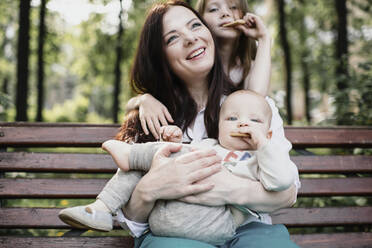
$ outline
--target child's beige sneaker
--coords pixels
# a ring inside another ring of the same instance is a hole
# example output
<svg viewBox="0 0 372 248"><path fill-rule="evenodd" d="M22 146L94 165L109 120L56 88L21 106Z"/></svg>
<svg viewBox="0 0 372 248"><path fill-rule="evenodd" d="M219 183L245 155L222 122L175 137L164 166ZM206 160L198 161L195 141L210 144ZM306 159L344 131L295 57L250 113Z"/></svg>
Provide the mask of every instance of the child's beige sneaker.
<svg viewBox="0 0 372 248"><path fill-rule="evenodd" d="M76 207L72 207L61 210L58 215L61 220L67 224L80 229L90 229L94 230L107 232L113 230L113 221L112 216L110 213L93 209L88 206L78 206Z"/></svg>

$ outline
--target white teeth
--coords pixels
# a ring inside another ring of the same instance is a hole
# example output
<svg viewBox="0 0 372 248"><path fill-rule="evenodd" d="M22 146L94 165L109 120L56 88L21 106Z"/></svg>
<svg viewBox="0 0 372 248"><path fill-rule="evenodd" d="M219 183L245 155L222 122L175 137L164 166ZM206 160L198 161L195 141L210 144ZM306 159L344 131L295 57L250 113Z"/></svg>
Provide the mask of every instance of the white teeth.
<svg viewBox="0 0 372 248"><path fill-rule="evenodd" d="M189 59L191 59L199 55L204 52L205 48L201 48L192 53L189 57Z"/></svg>

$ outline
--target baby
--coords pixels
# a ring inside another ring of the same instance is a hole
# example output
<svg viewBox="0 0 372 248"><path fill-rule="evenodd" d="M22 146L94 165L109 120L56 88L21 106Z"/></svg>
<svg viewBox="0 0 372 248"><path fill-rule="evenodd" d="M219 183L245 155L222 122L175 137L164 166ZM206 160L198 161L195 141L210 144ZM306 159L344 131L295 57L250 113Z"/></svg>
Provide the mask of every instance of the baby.
<svg viewBox="0 0 372 248"><path fill-rule="evenodd" d="M175 156L190 151L192 146L203 149L212 147L222 158L222 163L224 167L236 175L253 180L260 181L265 189L271 191L281 191L289 188L299 176L296 167L291 161L288 152L270 140L272 133L269 129L271 117L271 109L263 97L251 91L243 90L233 93L227 97L221 107L219 118L219 130L218 141L214 139L206 139L197 144L183 145L181 151L173 154ZM150 228L154 235L163 236L172 236L198 240L216 245L222 244L233 237L237 227L253 220L260 221L261 215L254 212L243 206L232 205L213 207L186 203L174 200L170 201L158 201L149 217ZM67 223L77 227L84 227L103 230L103 228L97 228L96 221L107 227L107 231L112 229L112 220L111 213L116 213L119 208L126 204L137 181L128 186L128 178L123 178L134 170L149 171L154 153L165 143L157 142L130 145L116 140L110 140L103 143L103 148L110 153L121 171L116 174L118 180L111 180L109 190L102 192L95 203L90 205L70 208L61 211L59 215L61 219ZM182 130L175 126L165 126L160 133L164 141L181 142L182 136ZM93 217L93 211L95 216L102 216L102 218ZM135 180L141 179L139 174Z"/></svg>

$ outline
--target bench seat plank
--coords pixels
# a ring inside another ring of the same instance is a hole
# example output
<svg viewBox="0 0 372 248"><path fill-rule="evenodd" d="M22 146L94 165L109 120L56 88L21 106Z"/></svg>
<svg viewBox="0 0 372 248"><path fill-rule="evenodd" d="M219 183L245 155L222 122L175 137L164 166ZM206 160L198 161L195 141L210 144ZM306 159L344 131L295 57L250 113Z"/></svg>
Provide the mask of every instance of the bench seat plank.
<svg viewBox="0 0 372 248"><path fill-rule="evenodd" d="M0 179L0 197L5 198L95 198L98 193L102 190L108 180L109 179L25 179L19 178L11 179L5 178L7 179ZM324 179L301 179L301 183L302 185L299 191L299 196L341 196L356 195L365 196L372 195L372 178L326 178Z"/></svg>
<svg viewBox="0 0 372 248"><path fill-rule="evenodd" d="M133 248L134 246L133 238L128 236L122 237L19 237L10 236L6 237L0 237L1 247L6 248L22 247L23 248L36 248L34 247L43 248L102 248L102 247L109 248Z"/></svg>
<svg viewBox="0 0 372 248"><path fill-rule="evenodd" d="M302 248L348 248L352 247L367 248L371 247L372 241L372 233L335 233L331 234L313 234L301 235L299 234L295 235L291 235L291 239Z"/></svg>
<svg viewBox="0 0 372 248"><path fill-rule="evenodd" d="M289 227L322 226L347 225L351 225L372 224L372 207L329 207L325 208L285 208L272 213L273 223L281 223L285 224ZM0 208L0 228L44 228L69 229L71 227L59 220L58 216L57 216L60 209L56 208ZM120 228L117 224L116 228Z"/></svg>
<svg viewBox="0 0 372 248"><path fill-rule="evenodd" d="M0 241L4 248L12 248L16 247L31 248L37 247L42 248L62 248L69 247L88 248L101 247L112 248L116 247L125 248L133 248L133 239L130 237L15 237L5 236L0 238ZM303 248L339 248L362 247L369 247L372 242L372 233L336 233L334 234L318 234L296 235L291 235L291 239Z"/></svg>
<svg viewBox="0 0 372 248"><path fill-rule="evenodd" d="M119 125L105 125L83 124L70 124L18 123L0 123L0 146L47 146L88 147L95 146L99 146L102 142L115 136L118 130ZM372 147L372 128L368 127L356 127L286 127L285 130L286 135L293 145L298 148L309 147Z"/></svg>
<svg viewBox="0 0 372 248"><path fill-rule="evenodd" d="M115 172L117 168L110 155L106 154L90 154L68 153L39 153L17 152L0 152L0 171L14 171L37 172L44 172L97 173ZM372 161L371 156L340 156L291 156L292 161L298 166L300 173L372 173Z"/></svg>

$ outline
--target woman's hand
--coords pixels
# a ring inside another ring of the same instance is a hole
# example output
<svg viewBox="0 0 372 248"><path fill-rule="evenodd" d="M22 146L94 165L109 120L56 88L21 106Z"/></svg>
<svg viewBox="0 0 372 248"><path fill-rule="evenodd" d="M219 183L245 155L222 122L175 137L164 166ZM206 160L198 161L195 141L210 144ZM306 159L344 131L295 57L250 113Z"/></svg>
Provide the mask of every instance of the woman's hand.
<svg viewBox="0 0 372 248"><path fill-rule="evenodd" d="M244 17L242 18L247 22L243 25L239 25L235 27L240 30L247 36L254 39L259 40L268 37L269 34L267 29L262 20L259 16L250 13L246 13Z"/></svg>
<svg viewBox="0 0 372 248"><path fill-rule="evenodd" d="M157 199L177 199L189 195L202 193L211 190L215 184L207 181L203 182L201 181L220 171L221 167L220 163L221 158L217 156L215 150L198 150L187 153L175 158L170 157L171 153L177 152L181 149L182 145L174 144L167 144L157 151L155 155L149 172L140 180L135 189L128 204L125 206L125 216L130 219L139 222L145 222Z"/></svg>
<svg viewBox="0 0 372 248"><path fill-rule="evenodd" d="M156 139L160 139L160 130L161 126L168 125L168 122L173 122L172 116L170 114L167 108L159 101L150 94L145 94L139 97L139 116L141 123L142 128L146 135L148 135L150 131Z"/></svg>
<svg viewBox="0 0 372 248"><path fill-rule="evenodd" d="M229 204L233 204L245 206L255 211L262 212L272 212L281 208L292 206L296 198L296 187L293 185L287 190L275 192L266 190L259 181L255 181L234 175L226 169L224 168L219 172L197 183L207 183L205 182L213 183L214 187L209 191L184 197L179 199L180 200L188 203L212 206L219 206Z"/></svg>
<svg viewBox="0 0 372 248"><path fill-rule="evenodd" d="M202 193L212 189L214 184L207 181L196 184L195 182L200 181L218 172L221 168L221 158L217 156L215 150L198 150L190 152L174 158L170 158L171 153L178 151L182 145L171 144L167 144L158 151L155 155L149 172L144 176L143 180L146 182L143 188L144 192L146 192L146 198L150 201L161 199L177 199L186 195Z"/></svg>
<svg viewBox="0 0 372 248"><path fill-rule="evenodd" d="M203 193L195 194L183 197L178 200L185 202L210 206L220 206L232 203L229 201L230 188L226 185L226 181L229 182L234 180L233 174L223 167L219 172L197 183L213 183L215 187L209 191Z"/></svg>

